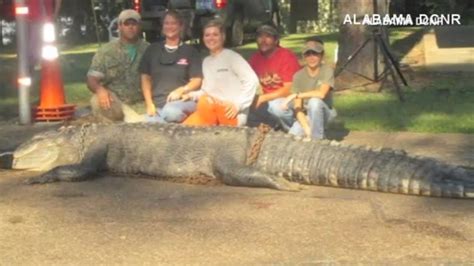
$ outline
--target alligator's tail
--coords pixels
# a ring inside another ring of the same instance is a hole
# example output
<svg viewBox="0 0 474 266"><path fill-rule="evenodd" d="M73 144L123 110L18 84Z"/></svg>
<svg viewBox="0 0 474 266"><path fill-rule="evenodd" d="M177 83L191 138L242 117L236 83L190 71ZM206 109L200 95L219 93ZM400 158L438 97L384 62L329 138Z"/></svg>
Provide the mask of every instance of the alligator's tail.
<svg viewBox="0 0 474 266"><path fill-rule="evenodd" d="M405 194L439 197L468 198L474 198L474 177L468 172L461 168L442 163L433 159L409 156L403 151L397 151L389 149L374 149L344 145L336 142L323 142L295 140L287 137L282 140L281 135L269 134L266 139L257 163L257 167L265 171L282 176L289 180L305 184L329 186Z"/></svg>

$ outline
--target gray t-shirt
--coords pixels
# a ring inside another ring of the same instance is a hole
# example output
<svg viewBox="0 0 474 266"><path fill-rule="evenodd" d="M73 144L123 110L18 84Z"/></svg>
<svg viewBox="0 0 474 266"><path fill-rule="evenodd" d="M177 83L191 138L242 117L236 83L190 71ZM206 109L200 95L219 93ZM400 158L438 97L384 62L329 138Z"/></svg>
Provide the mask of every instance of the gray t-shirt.
<svg viewBox="0 0 474 266"><path fill-rule="evenodd" d="M322 84L327 84L333 88L334 86L334 70L330 67L324 64L321 64L320 71L318 75L314 77L310 76L308 72L307 67L300 69L293 77L292 89L293 93L298 93L310 91L315 90L319 90ZM324 101L331 109L333 104L332 95L332 90L325 97Z"/></svg>
<svg viewBox="0 0 474 266"><path fill-rule="evenodd" d="M238 108L240 112L245 111L251 104L255 96L256 91L259 85L259 79L253 70L244 58L239 54L229 49L225 49L216 55L207 56L203 61L203 73L204 77L201 90L190 93L195 99L204 94L207 94L222 101L229 101L235 104Z"/></svg>

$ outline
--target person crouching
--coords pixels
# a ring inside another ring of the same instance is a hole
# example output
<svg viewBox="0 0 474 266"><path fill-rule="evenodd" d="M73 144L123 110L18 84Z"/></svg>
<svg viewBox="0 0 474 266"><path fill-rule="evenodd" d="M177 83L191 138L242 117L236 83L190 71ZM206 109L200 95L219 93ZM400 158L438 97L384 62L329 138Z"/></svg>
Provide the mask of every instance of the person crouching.
<svg viewBox="0 0 474 266"><path fill-rule="evenodd" d="M247 120L248 111L256 92L259 83L259 79L245 59L237 53L231 50L224 48L225 36L225 29L223 23L217 20L213 20L206 24L203 30L203 38L205 46L209 49L210 55L205 58L203 62L203 81L201 90L188 93L182 97L182 100L198 100L196 111L187 118L183 124L188 125L210 126L217 125L241 126L246 124Z"/></svg>

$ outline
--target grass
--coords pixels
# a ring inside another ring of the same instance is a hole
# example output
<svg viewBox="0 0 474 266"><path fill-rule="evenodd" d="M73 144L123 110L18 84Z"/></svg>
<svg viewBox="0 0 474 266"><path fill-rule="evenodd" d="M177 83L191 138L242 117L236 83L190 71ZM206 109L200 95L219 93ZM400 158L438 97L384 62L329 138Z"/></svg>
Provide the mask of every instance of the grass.
<svg viewBox="0 0 474 266"><path fill-rule="evenodd" d="M431 74L415 73L415 81L422 80L422 82L412 82L410 90L405 91L406 102L400 103L396 95L385 90L381 93L359 92L350 92L338 93L335 98L335 105L339 115L338 119L343 121L345 127L350 130L373 131L380 131L384 132L399 131L438 133L465 133L474 134L474 86L471 76L460 74ZM98 47L97 43L66 48L62 53L61 61L67 99L69 103L74 103L80 106L87 105L91 95L84 82L86 73L93 55ZM10 50L0 51L0 98L0 116L7 118L17 115L17 106L16 89L11 77L15 74L15 54ZM391 42L395 47L397 43L401 44L401 49L395 52L405 53L409 47L408 42L410 38L416 39L414 35L420 32L420 28L400 28L391 32ZM282 39L281 45L290 49L299 55L303 41L312 34L293 34ZM337 42L337 33L319 35L325 40L326 52L326 62L332 65ZM249 43L235 49L247 59L257 48L255 43ZM38 82L36 77L36 82L33 86L32 101L37 103L38 97Z"/></svg>
<svg viewBox="0 0 474 266"><path fill-rule="evenodd" d="M335 96L335 105L340 118L344 123L347 129L359 131L384 131L388 132L397 131L423 132L436 133L463 133L474 134L474 112L472 104L474 101L474 87L469 90L433 90L411 91L405 92L406 100L404 103L399 102L397 96L391 93L365 93L357 92Z"/></svg>

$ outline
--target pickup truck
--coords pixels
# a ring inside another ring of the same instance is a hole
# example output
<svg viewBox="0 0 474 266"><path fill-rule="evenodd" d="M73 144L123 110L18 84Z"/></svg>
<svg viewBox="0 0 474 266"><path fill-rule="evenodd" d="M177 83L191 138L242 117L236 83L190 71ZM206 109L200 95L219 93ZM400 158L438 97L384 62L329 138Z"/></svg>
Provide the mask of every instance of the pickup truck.
<svg viewBox="0 0 474 266"><path fill-rule="evenodd" d="M143 22L143 28L147 40L154 41L160 37L162 21L164 15L167 9L175 9L182 15L186 22L184 33L184 39L200 39L202 35L202 28L208 21L215 18L219 18L223 20L225 24L227 32L227 40L229 45L234 46L241 45L248 33L255 33L257 27L264 23L272 23L279 27L278 0L132 0L132 7L141 14Z"/></svg>

